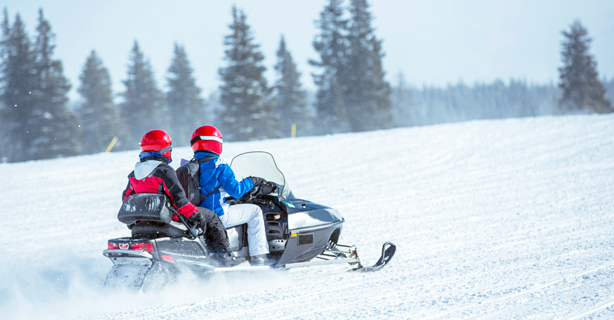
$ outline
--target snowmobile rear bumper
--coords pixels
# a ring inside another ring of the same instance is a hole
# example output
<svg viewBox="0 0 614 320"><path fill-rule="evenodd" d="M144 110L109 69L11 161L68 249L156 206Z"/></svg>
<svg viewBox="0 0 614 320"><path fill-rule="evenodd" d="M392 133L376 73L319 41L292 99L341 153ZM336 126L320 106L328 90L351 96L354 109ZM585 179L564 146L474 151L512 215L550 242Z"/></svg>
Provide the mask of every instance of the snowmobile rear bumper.
<svg viewBox="0 0 614 320"><path fill-rule="evenodd" d="M107 249L103 251L103 255L111 259L115 263L116 259L112 259L115 258L143 258L152 259L153 261L153 257L150 253L146 252L142 252L133 250L117 249Z"/></svg>

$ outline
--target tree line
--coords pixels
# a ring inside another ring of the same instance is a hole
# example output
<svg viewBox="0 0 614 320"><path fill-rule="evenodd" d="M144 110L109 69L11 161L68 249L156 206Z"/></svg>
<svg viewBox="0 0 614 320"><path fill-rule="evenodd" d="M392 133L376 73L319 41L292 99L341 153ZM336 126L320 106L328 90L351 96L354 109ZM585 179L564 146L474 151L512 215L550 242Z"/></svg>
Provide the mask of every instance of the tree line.
<svg viewBox="0 0 614 320"><path fill-rule="evenodd" d="M12 22L5 7L0 47L0 161L11 162L103 152L115 136L119 138L116 150L137 149L139 140L145 132L156 128L168 131L178 146L188 145L192 129L207 123L219 126L227 140L233 141L285 137L294 123L300 136L363 131L468 120L594 112L609 113L613 111L608 94L614 93L614 79L599 81L595 60L589 53L591 38L578 20L565 31L561 54L563 65L559 70L559 85L530 85L520 80L511 80L507 85L500 80L487 84L477 83L470 87L461 82L444 88L432 87L415 88L406 84L401 73L394 87L384 79L382 40L375 35L369 5L366 0L329 0L315 22L319 30L312 44L319 57L308 62L316 71L312 75L317 91L312 93L304 89L300 81L301 75L282 34L276 54L276 80L270 85L265 77L264 56L252 33L245 13L234 5L231 10L232 22L224 39L225 65L217 69L222 83L206 100L197 84L184 46L174 43L173 56L165 78L167 91L160 89L150 64L136 40L130 51L128 68L120 103L115 103L109 73L95 50L91 51L82 68L77 91L83 99L74 111L67 107L70 84L64 75L61 61L54 58L55 35L40 8L36 35L31 40L18 13Z"/></svg>
<svg viewBox="0 0 614 320"><path fill-rule="evenodd" d="M501 80L497 80L492 83L475 83L471 87L462 82L442 88L426 86L420 89L406 84L402 74L397 75L397 82L392 94L395 127L410 126L483 119L489 119L587 113L610 113L614 111L611 104L614 99L614 78L599 80L596 62L589 51L591 41L586 28L578 21L574 21L568 30L561 31L563 38L561 54L563 65L559 70L559 85L549 84L545 85L529 84L524 80L510 79L507 85Z"/></svg>
<svg viewBox="0 0 614 320"><path fill-rule="evenodd" d="M397 84L394 88L392 96L396 127L428 125L442 123L467 121L471 120L528 117L556 114L560 89L553 84L546 85L528 84L522 80L510 79L508 85L501 80L497 80L491 83L476 83L470 86L462 82L442 88L438 87L426 86L420 89L405 83L402 74L398 74Z"/></svg>

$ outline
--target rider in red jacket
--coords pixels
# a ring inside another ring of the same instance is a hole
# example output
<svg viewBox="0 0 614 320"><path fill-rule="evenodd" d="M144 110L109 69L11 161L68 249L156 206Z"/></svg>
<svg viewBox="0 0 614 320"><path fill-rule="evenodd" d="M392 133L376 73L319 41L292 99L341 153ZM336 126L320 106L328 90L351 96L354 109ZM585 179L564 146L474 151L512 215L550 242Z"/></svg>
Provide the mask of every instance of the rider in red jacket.
<svg viewBox="0 0 614 320"><path fill-rule="evenodd" d="M123 201L132 194L141 193L158 193L165 194L170 199L173 206L180 214L195 222L208 233L207 238L211 240L213 249L219 253L223 253L222 257L226 259L230 252L229 244L224 227L215 213L208 209L197 207L188 200L181 184L178 179L174 169L169 164L171 160L172 140L168 134L161 130L152 130L144 135L141 142L140 162L136 163L135 168L128 176L129 182L123 193ZM174 214L173 221L179 221L178 217Z"/></svg>

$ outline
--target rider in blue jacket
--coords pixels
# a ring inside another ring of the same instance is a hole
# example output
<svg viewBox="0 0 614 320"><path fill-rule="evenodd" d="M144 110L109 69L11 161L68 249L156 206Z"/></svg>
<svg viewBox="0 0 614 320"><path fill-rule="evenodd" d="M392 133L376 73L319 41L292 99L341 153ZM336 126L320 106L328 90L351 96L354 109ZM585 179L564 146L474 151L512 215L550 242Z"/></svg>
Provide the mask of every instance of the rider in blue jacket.
<svg viewBox="0 0 614 320"><path fill-rule="evenodd" d="M201 202L200 206L214 211L220 217L224 215L229 206L222 196L223 192L234 198L238 199L253 188L254 184L251 178L246 178L238 182L233 171L227 163L216 154L210 151L198 151L194 153L194 158L201 160L199 163L200 174L199 183L201 194L205 195L211 192L214 192Z"/></svg>
<svg viewBox="0 0 614 320"><path fill-rule="evenodd" d="M264 179L256 177L249 177L238 181L233 171L225 161L219 157L222 151L222 136L218 129L212 126L203 126L196 129L192 135L191 143L195 160L198 164L198 193L191 189L197 188L189 188L187 181L191 173L186 173L187 168L181 167L177 170L178 177L186 190L191 201L201 207L214 211L219 217L223 225L227 228L246 223L247 227L250 261L251 265L262 265L271 262L266 258L269 251L262 210L255 204L241 204L231 205L225 201L226 195L238 199L256 186L260 186L266 183Z"/></svg>

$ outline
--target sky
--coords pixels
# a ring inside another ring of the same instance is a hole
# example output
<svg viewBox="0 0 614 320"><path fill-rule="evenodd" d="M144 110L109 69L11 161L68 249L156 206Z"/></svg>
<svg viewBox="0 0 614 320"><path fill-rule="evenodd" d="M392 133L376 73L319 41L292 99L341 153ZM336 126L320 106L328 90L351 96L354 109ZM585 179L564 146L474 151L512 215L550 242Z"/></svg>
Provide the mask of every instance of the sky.
<svg viewBox="0 0 614 320"><path fill-rule="evenodd" d="M384 61L387 80L396 86L401 72L407 84L418 86L444 86L462 81L467 84L497 80L521 79L531 83L545 84L558 82L558 68L562 65L560 56L562 33L577 18L587 28L593 41L589 52L595 57L600 76L614 77L614 0L466 0L462 1L426 0L370 0L376 36L383 41ZM288 47L302 75L303 87L315 90L311 74L319 71L308 64L309 59L319 59L311 44L319 31L314 24L328 0L238 0L234 1L192 0L169 1L157 0L116 0L94 1L62 0L5 0L0 5L9 12L10 23L18 13L26 24L30 36L34 37L39 7L43 9L56 35L55 57L63 62L65 75L72 83L70 100L78 100L79 75L91 50L95 50L112 77L114 93L125 91L122 81L126 78L129 53L135 40L151 64L161 89L166 90L166 76L173 54L173 45L177 43L184 46L194 71L194 75L205 96L217 89L220 83L218 68L225 66L223 39L229 32L232 4L245 11L255 40L265 56L266 76L271 85L276 79L274 68L280 36L284 35Z"/></svg>

